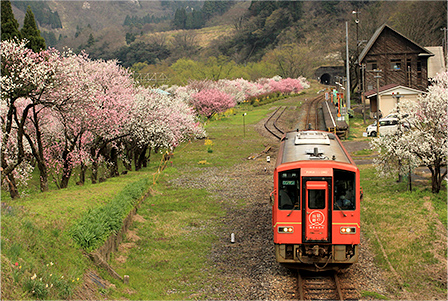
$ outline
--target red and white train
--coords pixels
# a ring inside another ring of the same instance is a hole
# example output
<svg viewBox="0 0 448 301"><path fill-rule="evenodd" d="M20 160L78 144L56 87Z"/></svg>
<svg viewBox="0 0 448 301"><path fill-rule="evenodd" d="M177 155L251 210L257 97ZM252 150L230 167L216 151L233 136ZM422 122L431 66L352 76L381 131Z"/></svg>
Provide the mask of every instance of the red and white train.
<svg viewBox="0 0 448 301"><path fill-rule="evenodd" d="M357 262L359 254L360 232L360 203L362 196L359 170L335 134L322 131L310 130L286 133L281 142L274 173L274 190L271 194L272 216L276 260L287 267L314 270L322 270L343 268Z"/></svg>

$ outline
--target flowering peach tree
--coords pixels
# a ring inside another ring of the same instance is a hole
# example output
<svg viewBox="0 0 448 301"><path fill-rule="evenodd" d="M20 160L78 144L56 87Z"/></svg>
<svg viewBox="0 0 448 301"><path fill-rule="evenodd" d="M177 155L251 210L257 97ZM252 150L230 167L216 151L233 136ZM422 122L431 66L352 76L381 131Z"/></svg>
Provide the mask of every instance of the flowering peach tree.
<svg viewBox="0 0 448 301"><path fill-rule="evenodd" d="M2 41L1 48L1 97L0 112L2 129L1 134L2 144L1 149L2 183L7 186L13 199L19 196L17 188L16 179L27 178L32 169L27 161L33 156L37 156L39 169L45 167L41 163L42 153L37 145L30 144L25 135L30 122L29 118L38 114L43 106L52 106L41 97L55 86L55 71L58 61L57 51L49 50L36 53L25 47L27 40L18 42L12 41ZM40 185L42 190L46 190L45 186Z"/></svg>
<svg viewBox="0 0 448 301"><path fill-rule="evenodd" d="M181 142L204 134L202 127L198 124L192 109L181 99L176 99L154 95L137 87L129 71L119 66L116 61L107 61L91 60L83 53L77 55L69 51L61 53L55 50L43 51L37 54L25 47L26 41L18 42L4 41L1 45L2 70L0 114L2 131L1 130L2 183L9 191L12 198L19 197L17 186L19 182L26 183L33 169L32 161L38 163L41 182L41 191L47 189L48 173L52 173L59 187L66 187L75 167L80 166L82 171L90 165L94 176L102 162L109 162L109 166L116 168L120 144L123 140L130 139L141 141L152 147L165 148L173 148ZM144 105L141 101L142 94L146 95Z"/></svg>

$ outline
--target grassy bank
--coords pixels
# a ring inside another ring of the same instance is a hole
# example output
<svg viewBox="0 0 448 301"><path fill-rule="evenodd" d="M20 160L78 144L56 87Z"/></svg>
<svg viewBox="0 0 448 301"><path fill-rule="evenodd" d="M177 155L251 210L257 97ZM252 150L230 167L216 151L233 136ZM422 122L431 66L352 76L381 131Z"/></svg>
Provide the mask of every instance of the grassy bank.
<svg viewBox="0 0 448 301"><path fill-rule="evenodd" d="M375 260L384 271L390 280L388 288L393 296L400 299L423 300L438 298L445 299L447 292L446 281L447 235L447 200L445 192L434 195L431 191L429 180L419 184L415 182L413 192L406 191L406 183L396 183L395 179L388 179L378 178L375 169L370 166L361 166L361 184L364 189L365 198L362 204L362 229L375 253ZM446 187L441 190L446 191Z"/></svg>

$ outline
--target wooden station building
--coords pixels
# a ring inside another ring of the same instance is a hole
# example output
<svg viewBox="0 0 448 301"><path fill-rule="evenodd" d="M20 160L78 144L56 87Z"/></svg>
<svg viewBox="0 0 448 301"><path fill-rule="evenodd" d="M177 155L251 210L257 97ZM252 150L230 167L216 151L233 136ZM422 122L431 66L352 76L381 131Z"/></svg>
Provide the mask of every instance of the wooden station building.
<svg viewBox="0 0 448 301"><path fill-rule="evenodd" d="M428 86L428 59L434 55L432 52L409 39L385 24L378 28L358 58L358 62L365 67L363 73L364 91L367 91L365 95L370 97L370 106L371 112L376 112L377 108L377 97L376 93L377 85L377 80L376 76L380 76L379 81L379 88L383 91L382 87L393 85L410 88L414 91L424 93ZM381 96L381 90L380 95L379 107L383 114L389 113L382 109ZM391 106L387 106L388 111Z"/></svg>

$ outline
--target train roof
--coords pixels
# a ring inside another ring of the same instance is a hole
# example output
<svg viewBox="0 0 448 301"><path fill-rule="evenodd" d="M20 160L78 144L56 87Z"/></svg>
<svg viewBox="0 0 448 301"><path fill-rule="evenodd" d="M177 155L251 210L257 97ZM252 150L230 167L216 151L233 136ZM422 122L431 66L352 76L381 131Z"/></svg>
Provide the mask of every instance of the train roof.
<svg viewBox="0 0 448 301"><path fill-rule="evenodd" d="M354 163L338 138L332 133L321 131L316 131L312 130L310 131L288 132L282 140L282 145L279 152L279 156L277 163L277 165L285 163L298 161L323 160L328 160L346 163L355 165Z"/></svg>

